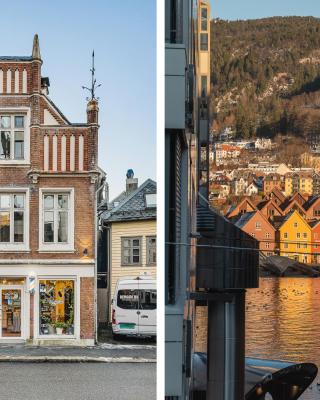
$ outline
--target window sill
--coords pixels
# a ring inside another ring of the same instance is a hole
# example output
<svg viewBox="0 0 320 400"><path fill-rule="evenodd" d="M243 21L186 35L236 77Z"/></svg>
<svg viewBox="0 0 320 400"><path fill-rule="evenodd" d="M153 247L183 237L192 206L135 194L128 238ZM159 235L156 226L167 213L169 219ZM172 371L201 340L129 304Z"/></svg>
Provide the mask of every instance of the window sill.
<svg viewBox="0 0 320 400"><path fill-rule="evenodd" d="M10 245L6 245L2 246L0 244L0 253L6 252L9 253L22 252L20 253L29 252L31 251L29 247L21 246Z"/></svg>
<svg viewBox="0 0 320 400"><path fill-rule="evenodd" d="M24 160L0 160L0 165L3 166L11 166L9 167L16 166L22 166L20 165L26 166L30 166L30 161Z"/></svg>
<svg viewBox="0 0 320 400"><path fill-rule="evenodd" d="M60 247L56 246L58 247L40 247L37 251L40 253L75 253L76 251L74 248L70 247Z"/></svg>
<svg viewBox="0 0 320 400"><path fill-rule="evenodd" d="M136 263L138 264L121 264L121 267L142 267L142 264L140 263Z"/></svg>

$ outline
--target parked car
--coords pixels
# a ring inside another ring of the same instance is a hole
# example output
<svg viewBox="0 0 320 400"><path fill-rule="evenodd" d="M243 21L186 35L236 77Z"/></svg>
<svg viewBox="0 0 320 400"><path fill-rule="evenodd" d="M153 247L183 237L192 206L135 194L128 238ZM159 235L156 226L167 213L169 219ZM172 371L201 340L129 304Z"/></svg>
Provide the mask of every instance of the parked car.
<svg viewBox="0 0 320 400"><path fill-rule="evenodd" d="M135 336L152 337L156 337L156 305L157 299L156 284L156 280L149 276L140 276L136 277L122 278L118 280L112 302L112 332L114 337L121 335Z"/></svg>

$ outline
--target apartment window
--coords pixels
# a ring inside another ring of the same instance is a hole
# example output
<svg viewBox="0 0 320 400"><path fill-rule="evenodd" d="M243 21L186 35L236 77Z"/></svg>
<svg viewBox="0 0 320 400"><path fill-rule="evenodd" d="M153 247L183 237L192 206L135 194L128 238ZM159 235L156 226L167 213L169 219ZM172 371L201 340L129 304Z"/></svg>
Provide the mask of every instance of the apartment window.
<svg viewBox="0 0 320 400"><path fill-rule="evenodd" d="M270 233L267 232L265 235L265 236L267 239L270 238Z"/></svg>
<svg viewBox="0 0 320 400"><path fill-rule="evenodd" d="M126 238L121 238L121 247L122 261L122 265L140 265L141 263L141 237L124 237Z"/></svg>
<svg viewBox="0 0 320 400"><path fill-rule="evenodd" d="M70 201L68 193L47 193L43 195L43 243L68 243L68 225L70 209Z"/></svg>
<svg viewBox="0 0 320 400"><path fill-rule="evenodd" d="M294 224L294 228L297 228L298 227L298 223L296 221Z"/></svg>
<svg viewBox="0 0 320 400"><path fill-rule="evenodd" d="M303 233L303 238L307 238L307 233L305 233L307 232Z"/></svg>
<svg viewBox="0 0 320 400"><path fill-rule="evenodd" d="M201 76L201 96L206 96L207 94L207 76Z"/></svg>
<svg viewBox="0 0 320 400"><path fill-rule="evenodd" d="M298 243L296 247L298 249L300 249L301 245L300 247L300 243Z"/></svg>
<svg viewBox="0 0 320 400"><path fill-rule="evenodd" d="M207 13L207 8L203 7L202 9L201 7L201 30L203 31L207 31L207 22L208 18Z"/></svg>
<svg viewBox="0 0 320 400"><path fill-rule="evenodd" d="M13 244L16 243L24 243L25 218L25 194L19 193L15 194L5 193L0 193L0 244L9 243Z"/></svg>
<svg viewBox="0 0 320 400"><path fill-rule="evenodd" d="M307 244L305 244L303 245L304 249L307 249Z"/></svg>
<svg viewBox="0 0 320 400"><path fill-rule="evenodd" d="M0 115L0 160L24 160L25 156L25 119L26 119L24 115Z"/></svg>
<svg viewBox="0 0 320 400"><path fill-rule="evenodd" d="M288 233L286 231L284 234L284 238L288 238Z"/></svg>
<svg viewBox="0 0 320 400"><path fill-rule="evenodd" d="M203 51L208 51L208 34L206 33L201 33L200 36L200 50Z"/></svg>
<svg viewBox="0 0 320 400"><path fill-rule="evenodd" d="M147 264L155 264L156 262L156 237L154 236L150 237L148 237L146 238L147 248L146 247L147 253Z"/></svg>
<svg viewBox="0 0 320 400"><path fill-rule="evenodd" d="M267 242L265 244L266 249L269 249L270 248L270 244L271 243Z"/></svg>
<svg viewBox="0 0 320 400"><path fill-rule="evenodd" d="M288 247L288 243L284 243L284 248L287 249Z"/></svg>
<svg viewBox="0 0 320 400"><path fill-rule="evenodd" d="M320 216L320 209L315 209L314 212L315 217L316 216Z"/></svg>
<svg viewBox="0 0 320 400"><path fill-rule="evenodd" d="M261 230L261 221L260 223L259 221L255 223L255 229L257 230Z"/></svg>
<svg viewBox="0 0 320 400"><path fill-rule="evenodd" d="M296 234L297 239L299 239L301 236L301 234L299 233Z"/></svg>

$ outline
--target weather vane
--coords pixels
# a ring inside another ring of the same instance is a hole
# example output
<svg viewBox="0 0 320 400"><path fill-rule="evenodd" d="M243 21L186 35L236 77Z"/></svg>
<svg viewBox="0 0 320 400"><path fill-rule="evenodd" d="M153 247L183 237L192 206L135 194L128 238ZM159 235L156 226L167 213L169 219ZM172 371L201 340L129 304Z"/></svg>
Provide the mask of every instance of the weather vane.
<svg viewBox="0 0 320 400"><path fill-rule="evenodd" d="M90 88L83 86L82 85L82 89L84 89L88 90L91 94L91 98L89 97L85 98L88 100L86 101L93 100L99 100L98 96L96 99L95 95L95 92L97 88L101 86L101 84L96 84L95 74L94 59L94 51L93 49L92 56L92 67L90 70L92 75L92 79L91 88Z"/></svg>

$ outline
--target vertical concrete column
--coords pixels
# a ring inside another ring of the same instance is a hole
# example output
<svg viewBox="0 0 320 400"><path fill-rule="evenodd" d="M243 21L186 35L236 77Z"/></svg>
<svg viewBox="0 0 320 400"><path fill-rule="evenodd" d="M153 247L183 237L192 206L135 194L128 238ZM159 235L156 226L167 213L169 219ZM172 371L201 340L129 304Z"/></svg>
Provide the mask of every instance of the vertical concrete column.
<svg viewBox="0 0 320 400"><path fill-rule="evenodd" d="M221 301L208 301L208 364L207 377L208 381L207 388L207 400L244 400L244 379L245 357L245 290L233 294L233 302L228 302L223 300L223 294Z"/></svg>

